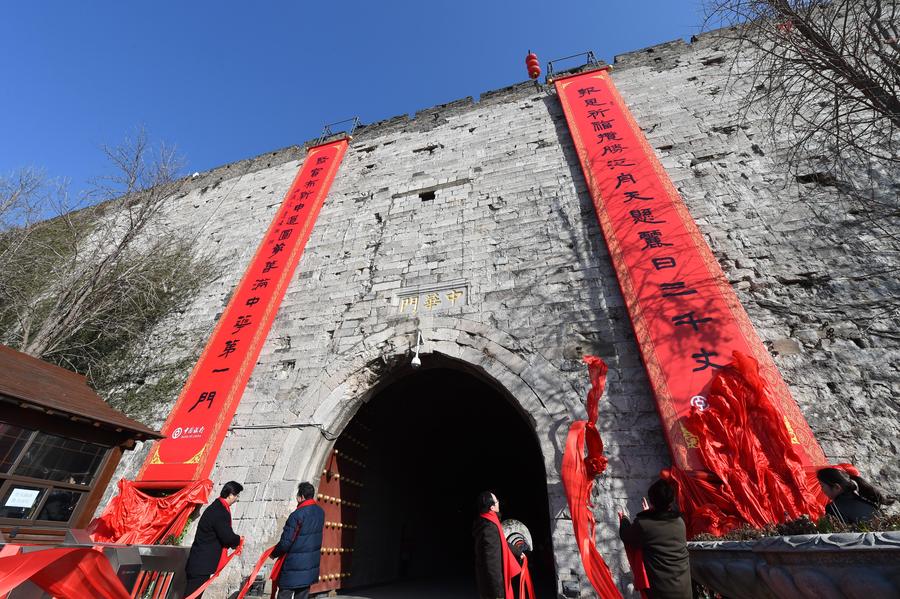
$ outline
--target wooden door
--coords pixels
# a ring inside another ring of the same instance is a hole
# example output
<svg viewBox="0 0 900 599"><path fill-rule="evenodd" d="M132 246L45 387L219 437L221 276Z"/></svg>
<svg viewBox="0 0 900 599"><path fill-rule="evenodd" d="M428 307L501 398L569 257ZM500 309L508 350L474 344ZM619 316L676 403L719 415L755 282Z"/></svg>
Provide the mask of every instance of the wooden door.
<svg viewBox="0 0 900 599"><path fill-rule="evenodd" d="M336 442L326 461L317 490L317 501L325 512L325 524L321 553L319 582L310 588L313 593L339 589L346 585L352 572L352 559L365 471L365 458L368 446L364 440L370 430L363 424L354 420Z"/></svg>

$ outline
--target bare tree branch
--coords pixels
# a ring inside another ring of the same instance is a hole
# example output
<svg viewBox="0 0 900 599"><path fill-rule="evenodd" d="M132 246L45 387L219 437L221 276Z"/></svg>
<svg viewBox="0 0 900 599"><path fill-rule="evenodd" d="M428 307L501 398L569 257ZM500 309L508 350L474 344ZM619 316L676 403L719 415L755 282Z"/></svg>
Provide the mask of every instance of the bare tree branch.
<svg viewBox="0 0 900 599"><path fill-rule="evenodd" d="M151 328L180 305L209 276L210 270L195 253L189 239L166 224L164 206L177 189L178 160L173 149L163 146L152 148L143 130L123 145L103 148L113 168L109 174L95 181L95 188L80 206L72 205L63 186L52 189L41 175L29 170L0 181L0 253L5 267L0 272L0 340L26 353L64 365L89 376L95 384L114 360L143 339Z"/></svg>
<svg viewBox="0 0 900 599"><path fill-rule="evenodd" d="M774 128L790 127L795 135L796 145L790 153L793 168L806 168L809 157L824 158L832 170L853 182L858 176L857 169L873 163L883 171L900 167L897 143L900 125L900 49L897 38L897 0L707 0L707 25L730 25L739 58L747 59L736 79L751 82L744 104L768 111Z"/></svg>

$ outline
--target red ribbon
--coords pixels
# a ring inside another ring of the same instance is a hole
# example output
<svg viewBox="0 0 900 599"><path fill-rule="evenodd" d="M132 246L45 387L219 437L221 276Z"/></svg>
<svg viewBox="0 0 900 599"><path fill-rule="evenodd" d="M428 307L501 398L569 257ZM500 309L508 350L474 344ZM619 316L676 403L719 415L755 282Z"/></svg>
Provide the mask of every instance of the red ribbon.
<svg viewBox="0 0 900 599"><path fill-rule="evenodd" d="M26 581L31 581L47 593L57 599L130 599L133 595L119 580L108 559L99 548L89 548L85 547L44 549L27 553L15 553L20 547L8 544L3 548L0 560L0 598ZM243 538L238 547L221 562L215 574L186 599L195 599L213 582L232 559L242 551Z"/></svg>
<svg viewBox="0 0 900 599"><path fill-rule="evenodd" d="M649 588L649 581L643 559L643 551L641 547L625 545L625 550L627 559L632 572L634 587L641 595L642 599L648 599L647 591ZM623 515L620 511L620 524L623 517Z"/></svg>
<svg viewBox="0 0 900 599"><path fill-rule="evenodd" d="M598 413L598 404L605 385L607 366L599 357L585 355L584 360L588 367L592 386L587 398L588 421L575 421L570 428L563 457L561 476L566 493L576 539L584 568L588 578L601 599L621 599L621 595L603 558L598 551L594 540L595 518L590 505L590 497L594 479L606 469L607 461L602 454L603 446L596 424ZM585 458L585 446L588 452Z"/></svg>
<svg viewBox="0 0 900 599"><path fill-rule="evenodd" d="M250 589L258 574L266 560L269 559L276 546L272 546L264 551L256 563L251 573L246 580L235 599L243 599ZM272 596L274 597L277 587L273 584Z"/></svg>
<svg viewBox="0 0 900 599"><path fill-rule="evenodd" d="M25 581L31 581L47 593L57 599L130 599L131 595L120 582L105 555L93 548L78 547L80 548L59 548L47 549L0 558L0 596L4 596Z"/></svg>
<svg viewBox="0 0 900 599"><path fill-rule="evenodd" d="M244 541L242 536L240 542L236 549L229 554L225 555L223 550L223 558L220 562L216 572L195 591L183 599L194 599L205 591L219 575L221 572L235 556L241 554Z"/></svg>
<svg viewBox="0 0 900 599"><path fill-rule="evenodd" d="M527 556L523 554L522 559L519 589L518 599L535 599L533 584L528 566Z"/></svg>

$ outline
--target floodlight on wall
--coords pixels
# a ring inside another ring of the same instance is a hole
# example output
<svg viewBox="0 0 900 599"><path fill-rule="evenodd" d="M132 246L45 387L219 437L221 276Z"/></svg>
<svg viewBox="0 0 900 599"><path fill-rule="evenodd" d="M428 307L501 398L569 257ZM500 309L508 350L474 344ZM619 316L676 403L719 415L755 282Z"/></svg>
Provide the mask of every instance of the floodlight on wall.
<svg viewBox="0 0 900 599"><path fill-rule="evenodd" d="M420 346L422 338L421 337L421 333L417 330L417 341L414 355L411 361L411 366L414 368L419 368L422 364L421 360L419 356Z"/></svg>

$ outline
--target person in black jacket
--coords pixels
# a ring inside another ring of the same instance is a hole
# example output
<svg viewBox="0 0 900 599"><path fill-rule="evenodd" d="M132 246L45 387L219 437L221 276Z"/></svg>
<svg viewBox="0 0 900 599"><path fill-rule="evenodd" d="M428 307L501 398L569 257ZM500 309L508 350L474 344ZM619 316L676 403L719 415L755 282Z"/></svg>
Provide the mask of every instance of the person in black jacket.
<svg viewBox="0 0 900 599"><path fill-rule="evenodd" d="M472 532L474 544L476 581L480 599L513 599L512 595L507 593L510 588L509 579L518 572L517 564L511 564L514 570L504 573L504 548L501 543L505 542L498 530L499 515L500 503L492 492L485 492L478 495L476 507L479 514L474 520ZM521 560L522 551L506 542L506 546L516 560ZM493 512L494 518L488 519L483 516Z"/></svg>
<svg viewBox="0 0 900 599"><path fill-rule="evenodd" d="M619 535L625 546L642 549L643 560L649 582L648 596L652 599L691 599L692 595L689 556L686 544L686 527L684 521L674 507L675 491L668 481L658 480L647 490L650 503L649 508L637 514L633 523L625 516L621 517Z"/></svg>
<svg viewBox="0 0 900 599"><path fill-rule="evenodd" d="M299 505L288 518L279 541L270 557L283 559L275 565L278 570L276 581L279 588L276 599L308 599L311 585L318 580L321 550L325 516L324 510L315 501L315 488L308 482L302 482L298 487L297 500Z"/></svg>
<svg viewBox="0 0 900 599"><path fill-rule="evenodd" d="M826 506L826 513L846 524L852 524L869 521L877 514L881 506L893 504L893 499L887 497L862 478L856 473L851 473L839 468L828 467L817 470L817 478L823 492L830 501Z"/></svg>
<svg viewBox="0 0 900 599"><path fill-rule="evenodd" d="M223 487L219 498L206 508L200 518L185 569L187 580L183 597L187 597L205 583L217 570L226 548L236 548L242 539L232 530L231 507L237 500L243 489L242 485L234 481L229 481ZM197 599L203 596L201 592Z"/></svg>

